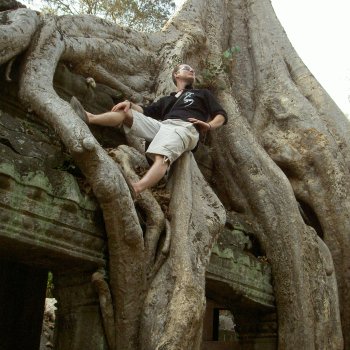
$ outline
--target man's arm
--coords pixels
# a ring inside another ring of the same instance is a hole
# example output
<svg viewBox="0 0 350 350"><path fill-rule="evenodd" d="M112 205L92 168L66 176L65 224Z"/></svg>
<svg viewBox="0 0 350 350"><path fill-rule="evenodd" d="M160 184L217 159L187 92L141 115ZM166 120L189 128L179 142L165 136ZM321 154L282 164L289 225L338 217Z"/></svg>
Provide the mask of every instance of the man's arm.
<svg viewBox="0 0 350 350"><path fill-rule="evenodd" d="M188 121L199 127L202 132L209 131L213 129L217 129L218 128L224 124L226 119L223 115L219 114L217 114L213 119L208 122L206 122L199 120L195 118L188 118Z"/></svg>
<svg viewBox="0 0 350 350"><path fill-rule="evenodd" d="M220 127L225 123L226 119L222 114L217 114L212 120L208 122L210 129L215 129Z"/></svg>
<svg viewBox="0 0 350 350"><path fill-rule="evenodd" d="M126 100L124 101L119 103L110 110L114 112L122 110L126 113L131 109L135 110L141 113L143 113L143 108L140 106L136 104L131 102L131 101Z"/></svg>
<svg viewBox="0 0 350 350"><path fill-rule="evenodd" d="M127 112L131 109L132 109L141 113L147 116L158 120L162 120L165 112L169 97L170 96L161 97L158 101L154 102L149 105L145 106L141 106L127 100L116 105L112 108L112 111L124 110L122 111Z"/></svg>

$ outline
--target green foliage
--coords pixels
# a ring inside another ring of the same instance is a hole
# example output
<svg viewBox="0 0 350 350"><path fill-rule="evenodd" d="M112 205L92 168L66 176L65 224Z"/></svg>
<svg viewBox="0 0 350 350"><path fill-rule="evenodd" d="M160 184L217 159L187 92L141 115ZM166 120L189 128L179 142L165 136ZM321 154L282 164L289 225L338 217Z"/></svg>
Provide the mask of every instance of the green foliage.
<svg viewBox="0 0 350 350"><path fill-rule="evenodd" d="M203 83L208 86L206 87L216 88L216 80L218 76L224 72L223 65L221 64L217 66L210 62L208 62L205 67L202 71Z"/></svg>
<svg viewBox="0 0 350 350"><path fill-rule="evenodd" d="M53 298L53 291L54 287L53 280L53 275L50 271L48 274L47 286L46 291L46 297L49 298Z"/></svg>
<svg viewBox="0 0 350 350"><path fill-rule="evenodd" d="M235 55L239 53L240 52L240 48L239 46L236 46L232 47L223 52L222 58L223 62L223 68L226 73L230 72L233 68L233 67L235 60Z"/></svg>
<svg viewBox="0 0 350 350"><path fill-rule="evenodd" d="M165 23L175 9L175 3L171 0L96 0L42 0L46 4L42 9L43 12L54 14L70 14L74 15L81 14L88 14L95 15L114 22L121 25L130 27L137 30L149 32L159 30Z"/></svg>
<svg viewBox="0 0 350 350"><path fill-rule="evenodd" d="M202 62L203 69L202 70L202 77L203 81L201 81L198 85L203 88L207 88L213 90L221 89L223 88L219 78L220 74L228 73L233 70L234 65L235 61L235 57L240 51L240 46L235 46L230 48L229 48L223 52L222 57L221 63L218 65L216 65L207 60Z"/></svg>

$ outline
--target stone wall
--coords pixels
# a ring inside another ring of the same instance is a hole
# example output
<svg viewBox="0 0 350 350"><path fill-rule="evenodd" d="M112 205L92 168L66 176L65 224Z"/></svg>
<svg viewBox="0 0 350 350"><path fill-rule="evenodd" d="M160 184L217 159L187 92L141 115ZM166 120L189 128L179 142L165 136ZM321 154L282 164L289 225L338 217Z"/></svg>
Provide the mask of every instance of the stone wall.
<svg viewBox="0 0 350 350"><path fill-rule="evenodd" d="M266 257L262 255L261 251L251 231L238 216L229 213L226 228L219 238L217 243L213 248L210 264L207 269L206 280L207 309L204 321L203 340L203 350L224 350L228 349L245 350L270 350L277 349L277 326L273 291L271 283L271 269ZM234 329L228 332L224 329L220 329L219 311L227 310L233 315ZM220 331L223 335L226 331L227 337L220 337Z"/></svg>
<svg viewBox="0 0 350 350"><path fill-rule="evenodd" d="M97 203L81 173L77 169L53 130L29 110L20 104L17 95L16 70L11 73L12 82L0 82L1 93L0 98L0 269L1 273L0 296L0 314L4 316L0 322L0 350L29 349L37 350L39 346L48 272L53 272L58 311L56 326L56 349L89 349L92 343L94 349L105 349L106 347L100 316L98 299L90 283L92 273L106 264L105 248L106 242L102 215ZM59 66L56 82L57 92L64 98L69 99L68 89L75 89L82 95L88 90L84 79L71 74L64 66ZM98 128L94 131L97 137L104 135L103 141L107 147L113 147L125 142L124 136L118 132L112 133ZM94 104L94 99L107 105L112 103L115 96L107 93L105 89L99 89L89 101ZM0 67L0 74L4 75L4 67Z"/></svg>

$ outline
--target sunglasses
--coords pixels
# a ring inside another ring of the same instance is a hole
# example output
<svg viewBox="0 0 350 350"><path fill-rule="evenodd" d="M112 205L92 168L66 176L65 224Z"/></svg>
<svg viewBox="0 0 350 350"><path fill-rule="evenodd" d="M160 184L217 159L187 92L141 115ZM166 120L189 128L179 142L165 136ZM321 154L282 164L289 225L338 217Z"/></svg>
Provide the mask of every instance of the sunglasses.
<svg viewBox="0 0 350 350"><path fill-rule="evenodd" d="M181 67L181 69L180 67L178 71L182 71L182 70L195 72L195 70L191 67L189 65L185 65Z"/></svg>

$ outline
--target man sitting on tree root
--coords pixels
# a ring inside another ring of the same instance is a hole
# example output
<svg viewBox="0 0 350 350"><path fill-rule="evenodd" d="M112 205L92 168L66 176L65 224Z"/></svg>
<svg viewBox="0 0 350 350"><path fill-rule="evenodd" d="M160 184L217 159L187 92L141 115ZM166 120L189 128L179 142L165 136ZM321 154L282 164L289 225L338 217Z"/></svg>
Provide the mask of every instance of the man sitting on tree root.
<svg viewBox="0 0 350 350"><path fill-rule="evenodd" d="M135 104L127 100L114 106L110 112L96 115L86 112L74 96L71 101L71 105L80 117L88 124L107 126L113 127L122 125L126 133L130 133L142 138L151 143L145 153L155 161L146 174L138 182L130 184L136 196L146 189L156 185L162 178L171 164L185 152L193 150L197 145L199 138L199 132L205 133L226 123L227 117L226 113L211 93L205 89L193 89L192 85L195 80L195 70L186 64L179 64L172 70L172 78L177 90L169 95L161 98L156 102L144 107Z"/></svg>

